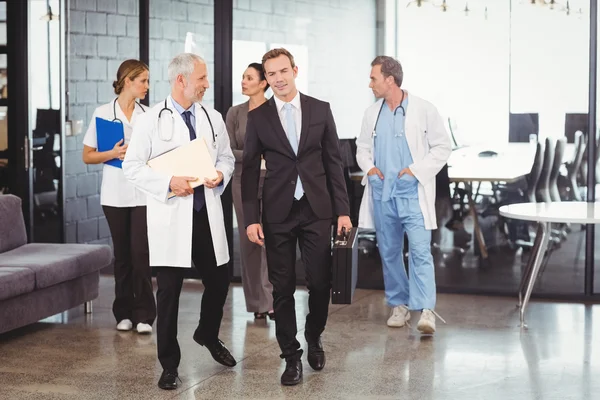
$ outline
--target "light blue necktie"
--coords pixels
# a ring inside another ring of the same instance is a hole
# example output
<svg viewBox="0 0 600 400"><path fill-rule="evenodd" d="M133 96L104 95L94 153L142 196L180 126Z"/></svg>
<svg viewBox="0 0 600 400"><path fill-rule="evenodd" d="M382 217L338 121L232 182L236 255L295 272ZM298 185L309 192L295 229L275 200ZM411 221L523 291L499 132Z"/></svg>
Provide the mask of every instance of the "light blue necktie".
<svg viewBox="0 0 600 400"><path fill-rule="evenodd" d="M291 103L284 103L284 109L286 113L285 120L286 118L286 133L291 146L295 154L297 155L298 149L298 140L293 112L293 109ZM301 199L304 193L301 181L298 175L294 196L297 200Z"/></svg>

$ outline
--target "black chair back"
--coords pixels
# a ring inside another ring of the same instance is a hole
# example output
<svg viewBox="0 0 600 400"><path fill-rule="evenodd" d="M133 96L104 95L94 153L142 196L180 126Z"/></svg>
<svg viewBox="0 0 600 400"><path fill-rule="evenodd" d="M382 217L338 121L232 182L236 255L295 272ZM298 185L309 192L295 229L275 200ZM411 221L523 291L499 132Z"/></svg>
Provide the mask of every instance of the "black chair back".
<svg viewBox="0 0 600 400"><path fill-rule="evenodd" d="M536 189L536 198L538 202L552 202L549 189L549 185L550 173L553 165L554 153L554 143L551 138L547 138L545 142L544 160L543 161L542 168L539 180Z"/></svg>
<svg viewBox="0 0 600 400"><path fill-rule="evenodd" d="M340 151L340 155L342 159L343 168L348 168L353 172L358 169L359 169L356 158L356 152L357 148L356 143L356 139L339 139Z"/></svg>
<svg viewBox="0 0 600 400"><path fill-rule="evenodd" d="M565 136L556 141L553 164L550 172L549 185L550 197L552 201L556 202L561 201L560 194L557 183L559 172L563 162L566 145L567 140Z"/></svg>
<svg viewBox="0 0 600 400"><path fill-rule="evenodd" d="M581 172L583 158L586 152L587 138L581 131L577 131L574 136L575 150L572 161L566 164L567 172L567 181L569 189L571 192L570 198L576 201L580 201L582 200L578 184L578 177Z"/></svg>
<svg viewBox="0 0 600 400"><path fill-rule="evenodd" d="M511 113L509 117L509 142L529 142L529 134L539 134L539 116L537 113L515 114Z"/></svg>
<svg viewBox="0 0 600 400"><path fill-rule="evenodd" d="M448 164L445 164L436 176L436 199L451 199L450 182L448 171Z"/></svg>
<svg viewBox="0 0 600 400"><path fill-rule="evenodd" d="M526 178L528 187L527 188L526 193L527 201L535 203L536 201L536 189L541 173L544 156L544 146L542 142L538 142L536 147L536 151L531 171Z"/></svg>
<svg viewBox="0 0 600 400"><path fill-rule="evenodd" d="M586 142L586 135L581 132L582 131L577 131L574 138L575 150L572 161L568 165L568 169L571 174L571 170L573 175L576 175L580 168L582 163L586 148L587 143Z"/></svg>
<svg viewBox="0 0 600 400"><path fill-rule="evenodd" d="M567 113L565 116L565 130L564 132L567 139L567 143L576 143L575 138L578 132L588 133L588 113Z"/></svg>
<svg viewBox="0 0 600 400"><path fill-rule="evenodd" d="M354 225L358 223L358 212L363 190L362 185L358 182L351 179L350 173L360 171L356 158L356 154L357 148L356 143L356 139L340 139L339 142L340 148L340 152L345 179L350 208L350 217Z"/></svg>

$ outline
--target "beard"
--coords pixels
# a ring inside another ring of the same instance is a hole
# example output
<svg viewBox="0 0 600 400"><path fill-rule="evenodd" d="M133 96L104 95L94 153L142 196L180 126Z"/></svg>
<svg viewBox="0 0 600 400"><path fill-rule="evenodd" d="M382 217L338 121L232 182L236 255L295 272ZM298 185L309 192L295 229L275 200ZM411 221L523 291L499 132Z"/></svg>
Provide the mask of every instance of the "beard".
<svg viewBox="0 0 600 400"><path fill-rule="evenodd" d="M190 85L188 84L185 89L184 94L186 98L187 99L193 103L200 102L202 99L206 90L205 89L201 89L197 90Z"/></svg>

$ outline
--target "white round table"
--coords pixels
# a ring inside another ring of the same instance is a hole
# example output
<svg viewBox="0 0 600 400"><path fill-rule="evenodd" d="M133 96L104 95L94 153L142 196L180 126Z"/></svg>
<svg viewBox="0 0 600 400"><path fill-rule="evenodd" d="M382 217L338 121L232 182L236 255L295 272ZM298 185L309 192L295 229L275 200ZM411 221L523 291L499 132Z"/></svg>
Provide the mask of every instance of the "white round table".
<svg viewBox="0 0 600 400"><path fill-rule="evenodd" d="M500 215L507 218L537 222L538 228L530 260L522 279L519 289L519 300L521 325L525 327L524 314L529 300L550 239L551 223L600 224L600 203L574 202L552 202L548 203L520 203L503 206L499 208ZM527 289L523 297L523 290L527 285Z"/></svg>

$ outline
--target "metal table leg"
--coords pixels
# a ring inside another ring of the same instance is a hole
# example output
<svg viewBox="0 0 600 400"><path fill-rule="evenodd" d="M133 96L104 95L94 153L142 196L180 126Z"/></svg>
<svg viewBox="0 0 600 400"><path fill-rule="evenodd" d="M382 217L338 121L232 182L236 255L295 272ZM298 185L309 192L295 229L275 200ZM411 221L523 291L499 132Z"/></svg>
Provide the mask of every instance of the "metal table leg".
<svg viewBox="0 0 600 400"><path fill-rule="evenodd" d="M536 255L539 248L542 237L542 233L544 228L542 223L538 223L536 235L526 267L518 290L518 303L517 307L521 307L523 303L522 301L524 290L531 278L531 274L533 267Z"/></svg>
<svg viewBox="0 0 600 400"><path fill-rule="evenodd" d="M545 253L548 246L551 224L546 222L540 222L539 224L541 232L540 244L536 252L532 256L534 258L531 276L527 285L527 289L520 311L520 317L521 327L526 327L524 317L525 311L530 299Z"/></svg>

